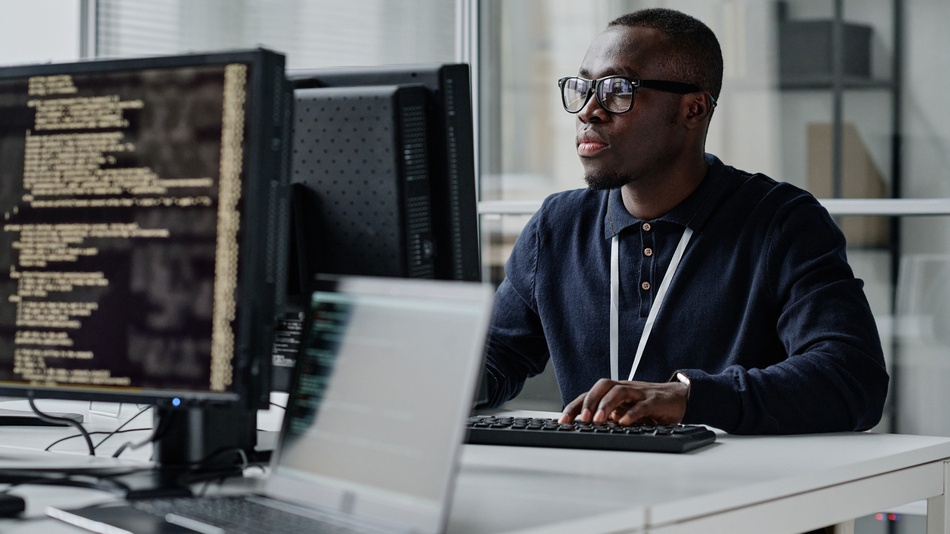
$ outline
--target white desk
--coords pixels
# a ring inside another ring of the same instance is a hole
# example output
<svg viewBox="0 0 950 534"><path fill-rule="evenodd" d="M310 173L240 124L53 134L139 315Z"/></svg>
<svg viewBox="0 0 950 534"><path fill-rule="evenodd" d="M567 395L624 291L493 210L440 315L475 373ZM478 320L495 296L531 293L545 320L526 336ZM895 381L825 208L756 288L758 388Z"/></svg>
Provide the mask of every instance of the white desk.
<svg viewBox="0 0 950 534"><path fill-rule="evenodd" d="M799 532L843 522L912 501L928 500L928 533L950 533L950 517L947 497L950 438L898 435L856 434L775 437L741 437L722 434L713 446L684 454L655 454L480 446L465 446L449 524L449 533L470 534L510 532L529 533L649 532L658 534L727 532L734 533ZM115 499L108 494L86 490L30 486L13 492L28 497L27 520L0 521L0 532L15 534L49 534L82 532L69 526L43 517L45 505L78 506ZM0 431L0 456L9 449L10 429ZM44 429L43 442L48 443L53 429Z"/></svg>
<svg viewBox="0 0 950 534"><path fill-rule="evenodd" d="M928 499L928 533L950 533L947 496L950 438L868 434L836 434L776 437L748 437L720 435L717 444L690 453L673 455L472 446L466 446L451 519L451 532L467 533L498 532L506 528L529 532L574 532L729 533L800 532L844 522L912 501ZM487 519L480 515L481 510L490 511Z"/></svg>

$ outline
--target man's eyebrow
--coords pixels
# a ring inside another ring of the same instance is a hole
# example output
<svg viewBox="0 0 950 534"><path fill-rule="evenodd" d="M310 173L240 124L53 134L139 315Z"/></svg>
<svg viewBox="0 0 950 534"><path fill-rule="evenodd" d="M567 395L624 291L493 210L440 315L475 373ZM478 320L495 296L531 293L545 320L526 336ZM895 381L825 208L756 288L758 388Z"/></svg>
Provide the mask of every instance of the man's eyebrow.
<svg viewBox="0 0 950 534"><path fill-rule="evenodd" d="M639 76L631 69L623 67L616 67L608 70L603 76L623 76L631 78L639 78ZM595 79L590 71L584 67L578 70L578 76L588 79Z"/></svg>

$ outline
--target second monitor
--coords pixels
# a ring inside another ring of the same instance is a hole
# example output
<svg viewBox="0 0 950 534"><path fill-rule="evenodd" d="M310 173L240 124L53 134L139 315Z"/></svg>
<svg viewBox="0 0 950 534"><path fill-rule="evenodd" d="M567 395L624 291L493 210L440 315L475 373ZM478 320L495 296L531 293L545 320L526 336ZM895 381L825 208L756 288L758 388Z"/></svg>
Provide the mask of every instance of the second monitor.
<svg viewBox="0 0 950 534"><path fill-rule="evenodd" d="M481 281L470 72L466 64L436 64L426 65L321 69L287 72L295 93L291 173L292 229L287 292L290 306L277 327L273 356L274 390L286 390L299 341L303 309L292 304L305 302L315 273Z"/></svg>
<svg viewBox="0 0 950 534"><path fill-rule="evenodd" d="M322 272L480 281L480 269L471 92L469 66L462 64L321 69L287 73L295 89L294 149L291 179L299 192L303 189L324 203L318 214L313 214L314 204L296 206L305 210L305 217L319 222L314 239L306 241L326 244L309 265L311 272ZM341 254L352 254L353 261L344 264ZM379 262L384 266L370 266L371 260ZM380 255L373 251L390 246ZM359 209L363 203L370 211Z"/></svg>
<svg viewBox="0 0 950 534"><path fill-rule="evenodd" d="M295 89L293 164L293 214L296 249L295 278L302 287L315 272L415 278L435 278L437 256L433 228L430 161L428 157L427 124L424 89L419 86L380 85L336 88Z"/></svg>

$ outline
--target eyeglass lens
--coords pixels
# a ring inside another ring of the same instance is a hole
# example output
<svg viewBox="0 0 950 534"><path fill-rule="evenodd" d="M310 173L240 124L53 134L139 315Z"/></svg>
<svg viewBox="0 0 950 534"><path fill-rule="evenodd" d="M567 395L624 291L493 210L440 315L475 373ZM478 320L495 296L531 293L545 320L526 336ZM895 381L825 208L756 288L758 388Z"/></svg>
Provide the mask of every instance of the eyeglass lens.
<svg viewBox="0 0 950 534"><path fill-rule="evenodd" d="M609 77L592 81L581 78L572 77L565 79L562 85L562 98L564 107L568 112L577 113L584 107L591 94L591 85L595 83L598 102L611 112L620 113L627 111L632 107L636 89L632 81L621 77Z"/></svg>

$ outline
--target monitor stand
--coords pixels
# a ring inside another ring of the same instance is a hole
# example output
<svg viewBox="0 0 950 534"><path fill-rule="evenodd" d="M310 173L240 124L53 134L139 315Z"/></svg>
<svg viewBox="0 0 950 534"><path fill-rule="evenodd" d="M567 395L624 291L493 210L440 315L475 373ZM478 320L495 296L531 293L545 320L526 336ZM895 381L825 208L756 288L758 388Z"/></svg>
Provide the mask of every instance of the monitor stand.
<svg viewBox="0 0 950 534"><path fill-rule="evenodd" d="M70 426L65 422L58 422L41 419L34 413L30 411L0 408L0 426ZM85 420L81 414L73 413L45 412L51 416L73 420L77 423L81 423Z"/></svg>
<svg viewBox="0 0 950 534"><path fill-rule="evenodd" d="M240 407L203 407L175 408L155 406L155 416L156 440L153 444L153 460L157 465L156 470L113 478L123 490L127 499L191 495L190 486L195 477L222 478L242 475L240 468L244 459L254 462L261 461L255 450L257 439L257 410Z"/></svg>

